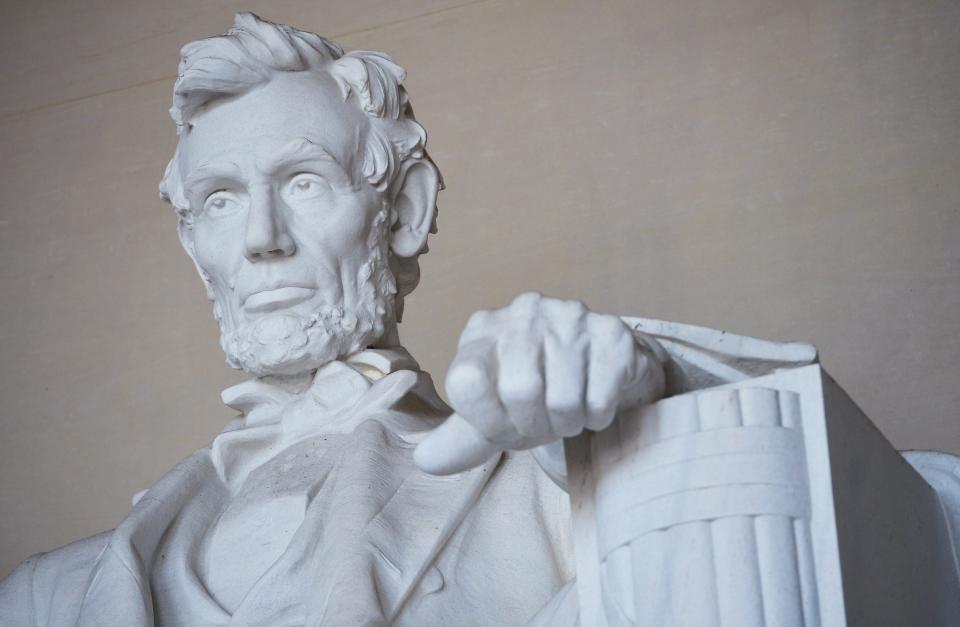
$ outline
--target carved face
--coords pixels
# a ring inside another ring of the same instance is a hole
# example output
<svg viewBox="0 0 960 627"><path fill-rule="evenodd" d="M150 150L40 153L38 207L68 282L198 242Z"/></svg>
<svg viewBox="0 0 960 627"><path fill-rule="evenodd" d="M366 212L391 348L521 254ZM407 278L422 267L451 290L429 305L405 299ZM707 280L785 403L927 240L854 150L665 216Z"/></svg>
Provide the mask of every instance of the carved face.
<svg viewBox="0 0 960 627"><path fill-rule="evenodd" d="M181 240L195 261L211 293L228 362L253 374L290 374L305 371L373 344L381 337L392 316L395 287L388 265L391 225L396 219L386 196L358 177L356 165L366 123L364 113L351 102L345 102L333 81L320 71L280 74L266 85L238 98L216 104L193 118L191 128L181 137L179 166L193 218L181 225Z"/></svg>

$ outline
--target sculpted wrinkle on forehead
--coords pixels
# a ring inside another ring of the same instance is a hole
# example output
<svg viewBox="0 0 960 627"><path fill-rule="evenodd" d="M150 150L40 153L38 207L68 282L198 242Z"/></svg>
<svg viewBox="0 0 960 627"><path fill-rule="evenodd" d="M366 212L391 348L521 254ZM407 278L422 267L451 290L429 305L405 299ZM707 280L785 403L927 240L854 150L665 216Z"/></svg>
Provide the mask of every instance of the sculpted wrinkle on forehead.
<svg viewBox="0 0 960 627"><path fill-rule="evenodd" d="M287 168L296 168L302 164L321 163L325 165L326 173L332 175L333 182L348 187L355 188L359 182L351 167L336 157L332 151L307 137L297 137L292 140L277 150L265 155L259 154L255 157L257 166L262 172L278 173Z"/></svg>
<svg viewBox="0 0 960 627"><path fill-rule="evenodd" d="M254 159L267 157L255 153L269 143L269 150L278 151L296 139L304 139L319 147L349 172L356 155L358 132L369 124L364 115L353 103L345 100L333 79L321 71L306 71L289 74L279 74L263 86L237 98L215 101L210 108L194 117L190 128L182 137L182 173L185 178L201 164L222 159Z"/></svg>
<svg viewBox="0 0 960 627"><path fill-rule="evenodd" d="M242 169L240 165L234 161L228 160L220 161L206 161L200 164L195 168L185 177L184 184L188 190L209 179L224 178L236 179L242 176Z"/></svg>
<svg viewBox="0 0 960 627"><path fill-rule="evenodd" d="M249 148L238 155L238 151L234 149L225 150L205 159L194 167L184 178L184 184L188 193L209 179L223 179L240 180L244 178L245 168L238 161L237 156L247 157L245 165L252 166L258 171L267 175L276 175L286 168L294 168L300 164L322 162L335 169L334 179L345 179L349 185L356 185L351 171L325 147L307 137L296 137L278 149L273 146L277 143L270 137L247 137Z"/></svg>
<svg viewBox="0 0 960 627"><path fill-rule="evenodd" d="M274 153L257 162L263 170L275 170L283 167L286 163L309 159L314 160L328 160L339 164L338 160L332 153L319 143L313 141L307 137L296 137Z"/></svg>

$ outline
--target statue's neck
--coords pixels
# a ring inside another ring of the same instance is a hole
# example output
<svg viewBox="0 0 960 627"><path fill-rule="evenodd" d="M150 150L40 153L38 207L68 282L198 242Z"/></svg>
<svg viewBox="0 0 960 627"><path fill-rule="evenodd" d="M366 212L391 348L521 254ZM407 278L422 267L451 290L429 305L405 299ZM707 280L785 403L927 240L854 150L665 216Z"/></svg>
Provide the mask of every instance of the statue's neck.
<svg viewBox="0 0 960 627"><path fill-rule="evenodd" d="M266 375L258 378L259 380L269 385L274 386L294 395L299 395L305 392L310 386L316 374L316 370L309 370L304 372L288 375Z"/></svg>
<svg viewBox="0 0 960 627"><path fill-rule="evenodd" d="M279 388L290 394L299 395L307 391L310 387L317 373L317 369L313 369L302 372L288 375L266 375L258 378L262 382ZM402 348L399 339L398 326L395 321L389 320L385 325L385 330L382 336L366 348ZM340 357L339 361L346 361L350 356Z"/></svg>

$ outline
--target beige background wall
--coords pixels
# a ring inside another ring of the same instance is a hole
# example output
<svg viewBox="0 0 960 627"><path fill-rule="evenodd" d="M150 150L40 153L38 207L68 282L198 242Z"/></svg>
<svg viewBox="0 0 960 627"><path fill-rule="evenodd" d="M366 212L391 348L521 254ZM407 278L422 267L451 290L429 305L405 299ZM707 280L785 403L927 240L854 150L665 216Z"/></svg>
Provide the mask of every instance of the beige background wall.
<svg viewBox="0 0 960 627"><path fill-rule="evenodd" d="M331 36L347 47L386 50L409 70L409 89L449 188L441 197L440 232L423 264L424 283L409 301L402 333L424 366L441 380L460 329L474 309L500 305L527 288L583 300L599 311L681 320L772 338L811 340L820 346L824 363L896 445L960 451L960 315L960 5L952 0L776 1L513 2L496 0L194 1L6 1L0 41L0 447L0 576L29 554L113 526L127 510L130 497L216 433L231 413L219 403L218 391L239 378L223 364L201 285L177 244L171 212L157 199L156 185L175 140L166 111L181 44L228 28L235 10L246 9Z"/></svg>

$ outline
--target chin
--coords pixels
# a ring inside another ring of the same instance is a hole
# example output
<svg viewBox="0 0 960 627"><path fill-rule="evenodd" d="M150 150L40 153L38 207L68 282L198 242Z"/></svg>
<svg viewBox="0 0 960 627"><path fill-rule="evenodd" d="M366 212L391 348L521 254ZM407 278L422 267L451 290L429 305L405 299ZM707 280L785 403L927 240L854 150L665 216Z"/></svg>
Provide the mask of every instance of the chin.
<svg viewBox="0 0 960 627"><path fill-rule="evenodd" d="M221 345L230 366L259 377L271 375L293 375L315 370L330 362L344 358L375 344L384 334L387 312L392 310L384 304L355 313L328 307L308 316L287 312L270 314L232 330L221 329Z"/></svg>

